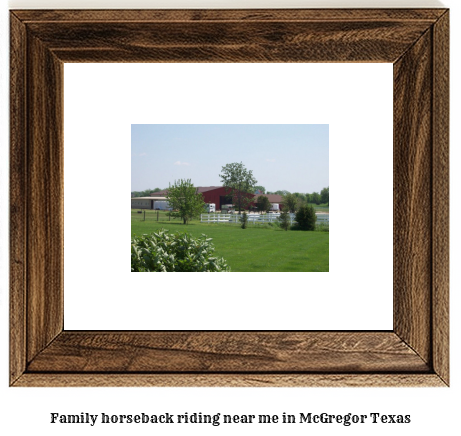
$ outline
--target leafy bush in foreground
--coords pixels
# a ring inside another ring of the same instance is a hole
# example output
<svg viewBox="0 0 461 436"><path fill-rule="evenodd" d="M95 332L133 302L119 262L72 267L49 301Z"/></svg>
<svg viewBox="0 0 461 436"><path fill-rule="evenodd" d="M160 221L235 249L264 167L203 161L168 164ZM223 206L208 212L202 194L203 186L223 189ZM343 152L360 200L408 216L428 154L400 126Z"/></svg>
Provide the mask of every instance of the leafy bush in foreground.
<svg viewBox="0 0 461 436"><path fill-rule="evenodd" d="M131 272L229 272L230 270L226 262L223 258L218 258L213 256L214 248L210 238L203 234L199 239L183 233L169 234L167 230L162 229L157 232L139 237L133 237L131 241Z"/></svg>

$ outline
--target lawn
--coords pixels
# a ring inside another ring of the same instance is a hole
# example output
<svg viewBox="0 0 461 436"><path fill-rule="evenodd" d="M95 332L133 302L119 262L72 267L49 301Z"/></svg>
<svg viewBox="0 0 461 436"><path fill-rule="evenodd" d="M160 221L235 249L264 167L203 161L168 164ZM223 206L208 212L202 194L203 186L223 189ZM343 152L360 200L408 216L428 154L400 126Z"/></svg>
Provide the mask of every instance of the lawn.
<svg viewBox="0 0 461 436"><path fill-rule="evenodd" d="M205 234L213 239L216 255L224 258L234 272L329 272L329 232L286 231L268 226L249 224L247 229L241 229L237 224L207 224L194 221L187 225L181 224L178 219L170 221L161 221L162 217L159 216L160 221L156 221L156 211L146 211L146 221L141 221L141 214L137 215L132 213L132 225L131 232L132 236L153 232L161 228L167 229L171 232L186 232L194 236ZM169 219L163 214L163 219Z"/></svg>

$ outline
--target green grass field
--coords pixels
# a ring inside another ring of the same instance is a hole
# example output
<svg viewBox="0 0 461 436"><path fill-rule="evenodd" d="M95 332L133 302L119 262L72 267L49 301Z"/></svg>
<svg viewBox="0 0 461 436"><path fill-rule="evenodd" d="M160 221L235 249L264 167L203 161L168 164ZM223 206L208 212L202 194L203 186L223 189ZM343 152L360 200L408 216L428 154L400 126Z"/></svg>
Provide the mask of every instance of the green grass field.
<svg viewBox="0 0 461 436"><path fill-rule="evenodd" d="M325 204L321 204L319 205L313 205L313 206L317 213L318 212L324 212L329 213L329 205Z"/></svg>
<svg viewBox="0 0 461 436"><path fill-rule="evenodd" d="M171 232L185 232L195 236L205 234L213 239L216 255L224 258L234 272L329 272L329 232L286 231L266 225L255 225L249 224L247 229L242 229L236 224L207 224L194 221L187 225L182 225L179 219L168 221L168 217L163 212L159 214L159 221L156 221L156 211L146 211L146 220L142 221L143 214L138 214L132 210L131 234L139 236L163 228L167 229Z"/></svg>

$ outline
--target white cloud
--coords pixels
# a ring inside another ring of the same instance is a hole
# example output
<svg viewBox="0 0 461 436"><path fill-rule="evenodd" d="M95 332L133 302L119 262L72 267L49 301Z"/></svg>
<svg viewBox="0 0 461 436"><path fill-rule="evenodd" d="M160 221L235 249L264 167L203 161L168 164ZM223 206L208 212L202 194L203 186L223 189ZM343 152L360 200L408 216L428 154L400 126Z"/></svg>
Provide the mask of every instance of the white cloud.
<svg viewBox="0 0 461 436"><path fill-rule="evenodd" d="M273 159L271 159L267 158L266 161L269 162L274 162L277 160L272 158Z"/></svg>
<svg viewBox="0 0 461 436"><path fill-rule="evenodd" d="M189 166L190 164L190 163L178 161L177 161L173 164L176 165L182 165Z"/></svg>

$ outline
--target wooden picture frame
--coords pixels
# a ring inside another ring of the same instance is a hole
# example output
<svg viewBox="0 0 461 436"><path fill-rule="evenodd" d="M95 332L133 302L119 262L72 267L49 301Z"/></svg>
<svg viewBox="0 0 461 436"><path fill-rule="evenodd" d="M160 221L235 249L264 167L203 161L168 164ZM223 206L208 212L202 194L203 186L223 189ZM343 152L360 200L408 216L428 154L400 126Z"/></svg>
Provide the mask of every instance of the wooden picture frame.
<svg viewBox="0 0 461 436"><path fill-rule="evenodd" d="M447 9L309 9L303 10L11 10L11 72L10 271L11 293L10 316L10 386L449 386L449 253L448 174L449 13ZM394 75L394 225L394 326L392 331L118 331L64 331L63 326L63 273L64 251L63 228L63 62L393 62Z"/></svg>

